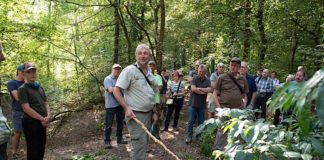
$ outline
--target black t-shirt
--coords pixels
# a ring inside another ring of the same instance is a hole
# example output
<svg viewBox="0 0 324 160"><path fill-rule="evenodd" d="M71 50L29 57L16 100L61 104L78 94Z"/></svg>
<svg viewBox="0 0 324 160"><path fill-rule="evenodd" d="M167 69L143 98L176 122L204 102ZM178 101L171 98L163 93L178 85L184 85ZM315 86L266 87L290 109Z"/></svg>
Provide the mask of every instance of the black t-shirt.
<svg viewBox="0 0 324 160"><path fill-rule="evenodd" d="M31 108L42 116L44 117L47 116L46 104L47 98L44 89L41 87L37 89L35 89L31 87L27 84L23 84L18 90L19 103L21 104L21 105L28 102ZM25 117L30 117L29 115L25 114L24 113Z"/></svg>
<svg viewBox="0 0 324 160"><path fill-rule="evenodd" d="M207 94L197 94L193 92L192 91L190 105L194 107L206 107L206 102ZM191 84L196 86L196 88L207 88L211 86L210 79L208 78L201 79L197 76L195 76L192 81Z"/></svg>

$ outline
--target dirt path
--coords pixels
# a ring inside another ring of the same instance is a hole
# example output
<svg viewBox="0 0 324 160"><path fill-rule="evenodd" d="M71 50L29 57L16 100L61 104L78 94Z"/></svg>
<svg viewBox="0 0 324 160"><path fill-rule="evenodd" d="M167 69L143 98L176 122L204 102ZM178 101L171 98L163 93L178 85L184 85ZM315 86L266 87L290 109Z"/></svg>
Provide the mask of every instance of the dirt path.
<svg viewBox="0 0 324 160"><path fill-rule="evenodd" d="M130 143L126 145L117 145L115 134L115 125L114 123L112 136L113 140L112 142L113 148L111 149L105 149L103 143L103 134L104 136L103 124L105 113L103 108L96 108L92 110L72 114L64 120L63 124L58 132L53 136L48 136L45 157L46 160L67 160L79 155L95 155L96 159L101 160L128 160L129 158L131 148ZM179 123L179 131L174 131L170 128L168 132L164 132L160 134L161 140L166 146L183 160L197 159L202 160L208 159L200 154L199 142L197 142L194 138L192 143L188 145L185 143L187 116L187 106L184 106L181 113ZM175 159L167 153L161 146L151 141L149 148L150 150L147 155L147 160L170 160ZM21 140L20 157L19 159L26 159L26 145L23 137ZM124 135L129 143L130 140L129 135L126 128L124 130ZM11 147L9 144L8 151L9 159L11 156ZM48 129L51 131L52 128ZM171 120L171 125L173 121Z"/></svg>

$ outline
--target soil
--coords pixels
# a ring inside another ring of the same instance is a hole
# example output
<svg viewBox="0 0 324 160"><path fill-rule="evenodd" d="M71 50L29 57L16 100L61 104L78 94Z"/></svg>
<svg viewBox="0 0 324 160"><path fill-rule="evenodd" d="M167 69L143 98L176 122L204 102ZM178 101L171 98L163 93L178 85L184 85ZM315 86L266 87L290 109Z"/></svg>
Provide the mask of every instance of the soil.
<svg viewBox="0 0 324 160"><path fill-rule="evenodd" d="M82 156L89 155L89 157L94 157L99 160L129 160L131 147L130 143L117 146L115 134L116 127L114 122L112 136L113 142L112 140L113 149L106 149L104 145L104 123L105 111L102 106L93 107L95 109L70 114L70 115L63 120L59 130L56 131L55 134L48 136L45 156L45 160L60 160L77 159L76 156ZM169 131L160 133L161 141L182 160L193 159L202 160L209 159L200 153L199 141L193 138L193 142L188 145L185 142L188 105L184 105L180 116L179 125L179 131L169 129ZM147 157L148 160L171 160L175 159L165 151L159 144L155 143L151 140ZM21 140L19 154L20 159L26 159L26 145L23 137ZM125 126L124 131L124 136L129 143L130 141L129 135ZM54 122L50 128L48 133L53 133L53 126L57 126L59 122ZM11 157L11 146L9 143L8 148L8 153L10 159ZM10 111L6 109L5 114L10 115ZM7 116L9 120L10 122L10 116Z"/></svg>

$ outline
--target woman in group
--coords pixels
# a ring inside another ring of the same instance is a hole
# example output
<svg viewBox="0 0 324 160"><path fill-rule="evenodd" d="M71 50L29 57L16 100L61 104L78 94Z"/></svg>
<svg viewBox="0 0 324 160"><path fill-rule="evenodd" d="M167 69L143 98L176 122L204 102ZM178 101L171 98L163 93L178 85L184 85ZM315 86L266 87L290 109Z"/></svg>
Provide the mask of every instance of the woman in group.
<svg viewBox="0 0 324 160"><path fill-rule="evenodd" d="M168 129L171 117L174 111L175 111L174 117L173 128L176 131L178 131L178 122L180 114L181 109L183 105L183 103L185 92L185 87L183 81L181 81L180 73L178 71L174 71L172 75L172 80L168 87L168 89L167 96L168 94L170 98L173 98L173 103L169 104L168 103L167 115L166 115L164 131L168 131Z"/></svg>

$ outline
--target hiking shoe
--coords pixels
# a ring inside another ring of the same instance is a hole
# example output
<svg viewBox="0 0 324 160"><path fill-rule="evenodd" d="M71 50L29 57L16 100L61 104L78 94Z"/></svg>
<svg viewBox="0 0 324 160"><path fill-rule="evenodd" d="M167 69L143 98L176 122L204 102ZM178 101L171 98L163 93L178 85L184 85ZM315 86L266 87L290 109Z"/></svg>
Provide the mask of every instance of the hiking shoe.
<svg viewBox="0 0 324 160"><path fill-rule="evenodd" d="M185 141L187 145L188 144L192 142L192 137L188 136L187 137Z"/></svg>
<svg viewBox="0 0 324 160"><path fill-rule="evenodd" d="M112 149L112 147L111 142L106 142L105 144L105 148L108 149Z"/></svg>
<svg viewBox="0 0 324 160"><path fill-rule="evenodd" d="M127 141L123 139L118 139L117 142L117 144L127 144Z"/></svg>

